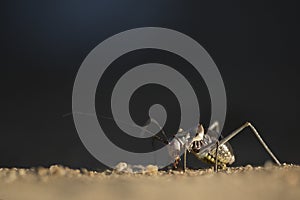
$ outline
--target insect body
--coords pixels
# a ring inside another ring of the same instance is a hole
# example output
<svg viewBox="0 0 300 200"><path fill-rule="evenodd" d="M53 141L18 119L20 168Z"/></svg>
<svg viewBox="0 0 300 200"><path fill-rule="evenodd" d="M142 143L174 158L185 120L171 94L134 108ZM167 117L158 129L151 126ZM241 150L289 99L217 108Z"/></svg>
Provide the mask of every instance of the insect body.
<svg viewBox="0 0 300 200"><path fill-rule="evenodd" d="M200 124L195 128L186 131L179 129L178 133L174 137L174 138L169 144L169 153L172 159L174 159L174 166L176 169L180 159L180 154L184 149L184 171L186 168L186 153L189 152L196 156L200 160L209 164L214 164L216 172L220 168L224 169L235 161L235 157L231 145L227 142L247 127L250 127L253 132L263 146L277 164L280 165L280 163L262 139L256 130L253 125L248 122L236 130L232 132L229 136L220 139L220 134L218 122L214 122L208 129L206 133L205 132L203 126Z"/></svg>
<svg viewBox="0 0 300 200"><path fill-rule="evenodd" d="M224 169L235 161L235 157L231 145L227 142L238 134L242 132L245 128L249 127L267 152L278 165L282 165L281 164L263 140L256 129L251 123L247 122L224 138L221 137L221 135L218 122L214 122L208 129L206 132L201 124L195 127L185 131L183 129L179 129L170 142L166 139L162 139L162 138L154 134L153 138L158 140L168 145L168 149L170 157L174 162L174 166L176 169L179 163L181 154L184 153L184 165L183 169L186 170L186 156L187 152L191 153L197 157L200 160L207 163L215 165L215 169L216 171L220 168ZM162 128L157 121L151 118L151 122L157 125L164 135L166 138L166 136ZM147 130L148 125L146 125L145 128L141 128L142 132L143 133L147 132L153 134L151 131ZM117 120L120 122L131 126L140 128L139 126L135 126L121 120ZM91 116L95 116L87 113L76 112L72 114L81 114ZM113 118L102 116L102 118L109 119L113 120ZM65 116L70 115L69 114L63 115Z"/></svg>
<svg viewBox="0 0 300 200"><path fill-rule="evenodd" d="M207 145L215 143L216 145L219 141L219 133L214 131L215 130L209 130L205 135L203 125L199 125L197 129L197 133L188 147L187 150L192 153L200 160L209 164L214 164L223 168L226 168L226 165L231 164L235 161L235 157L234 156L233 151L229 143L226 143L217 147L213 148L209 151L204 152L200 153L201 148L205 148Z"/></svg>

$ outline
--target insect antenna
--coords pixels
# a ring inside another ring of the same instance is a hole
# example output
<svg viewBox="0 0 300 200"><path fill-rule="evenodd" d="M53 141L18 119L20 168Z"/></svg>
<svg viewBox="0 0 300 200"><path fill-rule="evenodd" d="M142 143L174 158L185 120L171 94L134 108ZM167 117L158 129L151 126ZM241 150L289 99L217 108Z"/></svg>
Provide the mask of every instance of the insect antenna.
<svg viewBox="0 0 300 200"><path fill-rule="evenodd" d="M166 145L170 145L170 141L167 136L163 128L155 119L151 118L145 123L144 127L139 126L134 124L131 124L123 120L101 115L91 114L93 113L75 112L70 112L65 114L61 117L66 117L70 116L74 114L83 115L91 117L98 117L103 119L114 120L126 125L129 126L138 128L143 131L142 134L146 133L144 132L151 134L152 136L152 149L154 152L154 144L155 140L156 140ZM151 123L151 122L157 126L161 132L161 133L163 137L158 136L158 134L152 133L154 132L148 130L147 128ZM171 139L175 138L176 139L183 145L181 140L174 134ZM156 157L154 157L155 163L156 165Z"/></svg>
<svg viewBox="0 0 300 200"><path fill-rule="evenodd" d="M166 144L168 144L169 143L167 139L167 137L164 130L163 129L155 119L151 118L150 117L150 121L154 123L154 124L158 126L162 133L165 138L165 139L162 138L156 135L151 131L147 130L147 129L137 125L133 124L131 124L123 120L110 117L102 115L98 115L99 118L113 120L117 121L121 123L129 126L138 128L145 132L146 132L152 135L160 141L161 141ZM67 117L72 115L75 114L83 115L93 117L97 117L97 115L92 113L78 112L70 112L63 115L61 116L63 117ZM147 123L148 125L151 123ZM147 128L147 125L146 126Z"/></svg>

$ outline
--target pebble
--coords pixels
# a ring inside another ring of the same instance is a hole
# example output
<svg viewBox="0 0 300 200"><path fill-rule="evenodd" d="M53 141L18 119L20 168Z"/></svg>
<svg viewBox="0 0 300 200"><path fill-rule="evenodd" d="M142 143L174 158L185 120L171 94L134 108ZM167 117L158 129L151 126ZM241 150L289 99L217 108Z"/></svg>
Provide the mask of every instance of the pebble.
<svg viewBox="0 0 300 200"><path fill-rule="evenodd" d="M90 175L89 171L85 168L81 168L81 170L80 170L82 174L86 175Z"/></svg>
<svg viewBox="0 0 300 200"><path fill-rule="evenodd" d="M245 170L252 170L253 168L253 166L252 166L248 164L248 165L245 166Z"/></svg>
<svg viewBox="0 0 300 200"><path fill-rule="evenodd" d="M6 182L12 182L19 178L38 178L41 180L46 181L52 177L50 176L73 177L87 176L92 177L98 177L114 175L119 176L123 174L144 175L178 175L185 174L189 176L210 175L214 175L215 173L213 167L204 169L196 170L188 170L184 173L183 171L170 169L166 171L159 171L159 167L155 165L142 166L140 165L131 165L123 162L116 165L114 171L108 170L101 172L90 171L84 168L80 169L72 169L58 165L53 165L48 168L43 167L27 169L7 168L0 168L0 180L4 180ZM265 163L264 167L254 167L250 165L246 165L245 167L230 167L225 170L220 170L220 172L224 172L227 174L245 172L252 170L256 170L271 169L269 170L277 169L273 163L269 161ZM291 185L297 185L300 181L300 177L286 176L286 182ZM285 168L290 168L295 167L295 165L287 164L286 163Z"/></svg>
<svg viewBox="0 0 300 200"><path fill-rule="evenodd" d="M112 171L110 170L105 170L104 174L107 175L111 175L112 173Z"/></svg>
<svg viewBox="0 0 300 200"><path fill-rule="evenodd" d="M57 165L51 165L49 169L50 175L63 176L66 174L66 170L61 166Z"/></svg>
<svg viewBox="0 0 300 200"><path fill-rule="evenodd" d="M19 169L18 172L19 175L22 176L26 175L26 170L24 169Z"/></svg>
<svg viewBox="0 0 300 200"><path fill-rule="evenodd" d="M127 171L128 166L127 163L123 162L121 162L117 164L114 169L116 172L123 172Z"/></svg>
<svg viewBox="0 0 300 200"><path fill-rule="evenodd" d="M151 175L156 175L158 172L158 166L152 165L148 165L146 168L146 174Z"/></svg>
<svg viewBox="0 0 300 200"><path fill-rule="evenodd" d="M146 166L138 165L130 165L126 163L122 162L119 162L114 168L114 172L119 173L130 173L147 174L156 174L158 171L158 167L154 165L149 165L145 167Z"/></svg>

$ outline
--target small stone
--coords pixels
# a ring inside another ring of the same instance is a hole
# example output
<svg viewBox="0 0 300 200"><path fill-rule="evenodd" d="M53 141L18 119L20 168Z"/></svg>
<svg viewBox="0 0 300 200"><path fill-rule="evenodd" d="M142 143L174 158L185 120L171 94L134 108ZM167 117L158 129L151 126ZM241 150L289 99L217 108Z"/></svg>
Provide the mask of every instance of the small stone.
<svg viewBox="0 0 300 200"><path fill-rule="evenodd" d="M209 173L214 173L214 167L213 167L206 169L206 172Z"/></svg>
<svg viewBox="0 0 300 200"><path fill-rule="evenodd" d="M26 170L24 169L19 169L18 172L20 176L22 176L26 175Z"/></svg>
<svg viewBox="0 0 300 200"><path fill-rule="evenodd" d="M128 169L127 169L129 173L145 173L145 169L146 170L144 166L140 165L135 165L131 166L128 166Z"/></svg>
<svg viewBox="0 0 300 200"><path fill-rule="evenodd" d="M146 168L146 174L151 175L156 175L158 172L158 166L154 165L148 165Z"/></svg>
<svg viewBox="0 0 300 200"><path fill-rule="evenodd" d="M65 169L61 166L57 165L52 165L49 169L51 175L64 176L66 173Z"/></svg>
<svg viewBox="0 0 300 200"><path fill-rule="evenodd" d="M228 173L228 174L232 173L232 172L231 168L227 167L229 168L226 168L226 173Z"/></svg>
<svg viewBox="0 0 300 200"><path fill-rule="evenodd" d="M107 169L108 170L105 170L104 174L107 175L111 175L112 173L112 171ZM91 174L90 173L90 175L91 175Z"/></svg>
<svg viewBox="0 0 300 200"><path fill-rule="evenodd" d="M128 167L127 163L123 162L121 162L117 164L114 169L116 172L126 172L128 168Z"/></svg>
<svg viewBox="0 0 300 200"><path fill-rule="evenodd" d="M252 166L249 164L245 166L245 170L252 170L253 168L253 166Z"/></svg>
<svg viewBox="0 0 300 200"><path fill-rule="evenodd" d="M90 174L88 170L85 168L81 168L81 173L85 175L89 175Z"/></svg>

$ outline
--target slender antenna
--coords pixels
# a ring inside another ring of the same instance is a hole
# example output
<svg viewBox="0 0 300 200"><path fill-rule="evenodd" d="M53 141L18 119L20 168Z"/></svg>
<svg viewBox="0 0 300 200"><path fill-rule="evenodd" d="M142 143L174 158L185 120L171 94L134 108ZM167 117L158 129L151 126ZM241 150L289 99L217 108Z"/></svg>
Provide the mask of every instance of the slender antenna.
<svg viewBox="0 0 300 200"><path fill-rule="evenodd" d="M128 123L129 122L124 121L120 119L116 119L114 118L101 115L97 115L101 118L104 119L115 120L119 122L128 126L135 127L140 129L146 132L151 134L151 135L155 136L155 134L151 131L147 130L147 129L137 125ZM88 116L92 117L96 117L96 114L80 112L70 112L65 114L61 117L67 117L73 114L85 115ZM163 130L159 125L157 121L153 120L158 124L155 125L158 125L162 131L164 135L165 136L166 136ZM152 119L151 120L152 122Z"/></svg>
<svg viewBox="0 0 300 200"><path fill-rule="evenodd" d="M149 133L154 136L153 137L157 139L165 144L169 144L169 142L164 130L156 120L152 118L150 118L151 122L158 126L162 133L165 138L165 139L162 138L156 135L151 131L147 130L147 129L137 125L128 123L129 122L124 121L120 119L116 119L111 117L100 115L99 116L99 117L104 119L115 120L121 123L129 126L138 128L144 131L145 132ZM94 117L98 116L96 114L80 112L70 112L65 114L61 117L67 117L73 114L76 114L88 116Z"/></svg>
<svg viewBox="0 0 300 200"><path fill-rule="evenodd" d="M168 140L168 136L167 138L166 134L164 130L156 120L152 118L150 118L151 122L152 122L157 125L160 130L161 130L163 135L165 138L165 140Z"/></svg>

